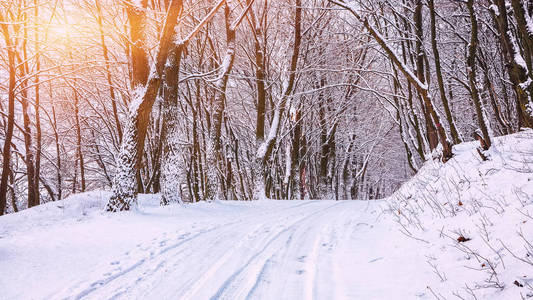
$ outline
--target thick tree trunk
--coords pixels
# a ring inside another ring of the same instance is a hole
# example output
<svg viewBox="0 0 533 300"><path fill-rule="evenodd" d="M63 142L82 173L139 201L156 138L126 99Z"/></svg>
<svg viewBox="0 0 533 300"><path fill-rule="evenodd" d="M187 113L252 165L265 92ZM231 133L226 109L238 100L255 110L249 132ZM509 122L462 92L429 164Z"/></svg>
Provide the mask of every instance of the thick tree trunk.
<svg viewBox="0 0 533 300"><path fill-rule="evenodd" d="M181 172L183 165L180 155L180 148L178 143L180 135L179 130L178 109L179 111L178 94L179 76L182 52L184 45L180 45L171 49L164 72L164 80L166 84L163 87L163 95L164 99L163 106L163 127L161 139L163 140L161 175L161 205L165 205L181 201L179 194L179 184L181 180Z"/></svg>
<svg viewBox="0 0 533 300"><path fill-rule="evenodd" d="M424 40L423 29L423 24L422 11L423 7L422 0L416 0L416 4L415 9L413 16L415 27L416 40L415 41L415 53L414 53L416 65L416 75L421 83L426 84L425 72L425 68L430 66L425 66L425 57L426 55L422 46L423 38ZM436 129L431 119L430 110L424 100L422 95L419 99L421 108L424 114L425 119L426 123L426 131L427 139L429 142L430 151L434 150L438 144L438 139Z"/></svg>
<svg viewBox="0 0 533 300"><path fill-rule="evenodd" d="M528 103L526 107L525 113L528 114L528 118L533 118L533 41L533 19L531 15L531 11L527 9L528 3L531 5L531 1L519 0L511 0L515 18L518 29L517 37L521 42L523 55L527 68L527 80L520 85L523 90L527 91L528 99Z"/></svg>
<svg viewBox="0 0 533 300"><path fill-rule="evenodd" d="M130 27L130 38L132 43L131 48L132 70L132 88L134 89L146 85L149 75L150 69L148 59L148 54L145 39L146 15L146 9L148 4L148 0L141 0L139 1L125 1L126 5L126 10Z"/></svg>
<svg viewBox="0 0 533 300"><path fill-rule="evenodd" d="M517 111L519 123L519 127L528 127L533 128L533 115L527 110L531 102L528 94L528 90L521 84L528 81L528 71L525 65L520 64L517 58L521 57L520 50L509 28L509 22L506 4L506 0L496 0L497 14L495 10L491 10L496 23L499 30L502 49L506 60L506 64L507 71L515 92L517 101Z"/></svg>
<svg viewBox="0 0 533 300"><path fill-rule="evenodd" d="M175 35L175 29L182 6L182 0L172 0L169 6L159 45L158 52L153 70L145 86L144 90L136 89L136 94L130 106L120 151L117 158L116 169L116 174L113 181L112 194L107 206L107 211L114 211L129 210L131 205L136 201L137 191L135 178L142 156L147 128L152 107L158 93L162 79L164 66Z"/></svg>
<svg viewBox="0 0 533 300"><path fill-rule="evenodd" d="M264 55L266 39L264 35L266 34L265 29L261 21L257 20L253 9L251 9L249 15L249 25L254 38L255 79L256 91L256 120L255 141L255 145L258 149L265 139L265 125L267 92L265 86L266 75L265 72L265 60ZM261 189L257 188L265 183L260 181L264 178L263 169L263 165L257 160L255 160L252 169L253 189ZM263 14L265 14L268 1L265 0ZM247 0L248 4L252 0ZM253 192L252 190L252 198L254 198Z"/></svg>
<svg viewBox="0 0 533 300"><path fill-rule="evenodd" d="M250 9L250 26L254 37L255 79L257 94L257 107L256 130L256 144L258 145L264 141L265 129L266 101L265 74L264 49L262 45L265 41L262 36L263 32L263 28L261 23L257 23L256 17L254 11ZM253 1L247 0L248 5ZM265 0L265 5L268 2Z"/></svg>
<svg viewBox="0 0 533 300"><path fill-rule="evenodd" d="M533 29L533 21L530 15L526 6L529 5L526 3L532 1L518 0L511 0L511 5L512 5L520 39L524 54L524 58L528 71L528 76L531 78L533 70L533 64L532 60L533 54L533 32L530 31ZM530 90L531 84L524 88ZM533 97L531 94L530 97Z"/></svg>
<svg viewBox="0 0 533 300"><path fill-rule="evenodd" d="M188 43L213 16L225 1L220 0L202 21L180 42L176 42L175 28L177 24L179 16L183 7L181 0L172 0L170 4L165 22L160 39L158 52L154 66L144 90L140 91L138 89L136 97L130 105L129 113L121 147L117 162L117 173L114 179L112 191L112 196L107 206L107 211L112 211L129 210L132 203L136 201L137 195L135 177L136 171L139 167L144 150L145 138L152 107L157 96L166 70L176 67L171 64L166 64L169 53L177 51L181 47L185 47ZM178 82L164 82L170 84L176 84L176 90Z"/></svg>

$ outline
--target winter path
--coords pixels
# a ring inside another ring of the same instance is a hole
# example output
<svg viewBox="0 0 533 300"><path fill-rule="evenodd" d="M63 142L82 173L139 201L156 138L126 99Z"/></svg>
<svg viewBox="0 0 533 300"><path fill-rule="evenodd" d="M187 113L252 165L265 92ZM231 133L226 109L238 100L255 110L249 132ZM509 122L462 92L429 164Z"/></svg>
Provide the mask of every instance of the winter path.
<svg viewBox="0 0 533 300"><path fill-rule="evenodd" d="M184 206L157 207L157 198L144 198L138 211L115 214L102 213L99 209L107 195L96 192L79 195L66 202L53 203L1 218L0 223L0 285L3 299L272 299L386 299L393 296L402 299L428 298L423 282L415 279L427 276L427 268L420 268L420 243L402 236L381 211L381 201L275 201L206 203Z"/></svg>

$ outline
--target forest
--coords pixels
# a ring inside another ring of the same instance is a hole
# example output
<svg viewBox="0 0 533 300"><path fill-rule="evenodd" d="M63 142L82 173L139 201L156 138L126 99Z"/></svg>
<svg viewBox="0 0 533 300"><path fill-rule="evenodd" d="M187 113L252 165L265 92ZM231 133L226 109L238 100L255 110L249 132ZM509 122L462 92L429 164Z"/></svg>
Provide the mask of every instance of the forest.
<svg viewBox="0 0 533 300"><path fill-rule="evenodd" d="M470 300L533 299L533 0L0 0L0 299L183 299L192 300L289 299L403 299Z"/></svg>
<svg viewBox="0 0 533 300"><path fill-rule="evenodd" d="M0 215L67 198L71 194L100 189L112 191L107 211L129 210L140 194L160 194L161 204L229 199L241 200L268 199L379 199L391 195L427 161L447 162L455 156L453 145L476 140L480 159L486 160L494 138L533 127L533 3L521 0L351 0L285 0L9 0L0 2L0 144L1 148Z"/></svg>

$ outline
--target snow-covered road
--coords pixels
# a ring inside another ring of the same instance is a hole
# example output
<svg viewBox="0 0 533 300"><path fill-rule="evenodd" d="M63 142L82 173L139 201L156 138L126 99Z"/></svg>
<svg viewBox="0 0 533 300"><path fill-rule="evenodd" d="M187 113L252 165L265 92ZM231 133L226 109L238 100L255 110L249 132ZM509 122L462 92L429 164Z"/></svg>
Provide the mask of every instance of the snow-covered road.
<svg viewBox="0 0 533 300"><path fill-rule="evenodd" d="M423 281L418 283L416 279L424 275L418 265L424 264L413 241L407 240L387 221L376 222L380 214L379 202L349 201L261 201L253 203L235 202L222 202L160 208L155 205L148 205L137 211L113 215L90 210L85 217L75 218L49 203L40 217L36 210L1 218L0 226L5 225L6 230L0 230L0 285L9 298L86 299L352 299L425 298ZM25 214L35 215L31 228L20 219ZM55 216L56 221L50 223L50 216ZM28 244L44 246L27 248Z"/></svg>

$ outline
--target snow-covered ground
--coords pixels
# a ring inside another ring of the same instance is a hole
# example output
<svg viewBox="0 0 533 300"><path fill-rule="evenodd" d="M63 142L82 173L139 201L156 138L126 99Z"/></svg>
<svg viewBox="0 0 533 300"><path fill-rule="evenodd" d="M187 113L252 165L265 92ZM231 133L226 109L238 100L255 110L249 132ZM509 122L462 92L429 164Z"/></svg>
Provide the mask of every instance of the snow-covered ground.
<svg viewBox="0 0 533 300"><path fill-rule="evenodd" d="M484 154L489 158L484 162L475 148L480 144L475 142L461 144L454 147L455 157L445 164L429 162L387 202L389 214L394 217L403 233L421 241L426 252L420 258L434 271L433 279L427 281L429 292L437 299L533 299L533 130L528 130L516 134L495 138L491 149Z"/></svg>
<svg viewBox="0 0 533 300"><path fill-rule="evenodd" d="M0 227L0 274L1 298L31 298L54 299L71 298L104 299L110 298L139 299L339 299L386 299L393 295L411 298L424 291L424 283L413 281L423 271L417 269L420 251L409 239L398 234L392 222L378 222L381 202L345 201L276 201L204 203L185 206L158 207L157 199L143 197L138 211L114 214L99 212L107 195L95 192L76 196L62 202L52 203L1 218Z"/></svg>
<svg viewBox="0 0 533 300"><path fill-rule="evenodd" d="M109 195L105 192L89 192L6 216L0 217L0 299L335 299L515 299L533 297L533 251L533 202L533 131L497 139L489 153L490 161L482 162L473 142L454 147L456 155L449 163L428 162L420 172L389 199L377 201L270 201L238 202L228 201L159 207L157 196L142 195L139 206L134 211L111 214L102 211ZM458 242L460 236L470 240Z"/></svg>

